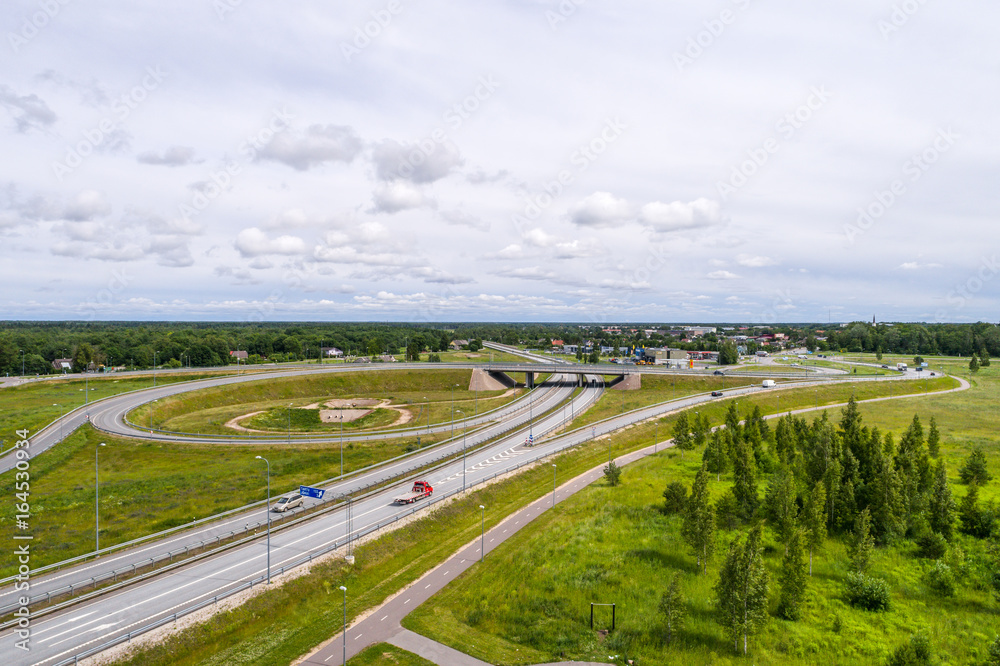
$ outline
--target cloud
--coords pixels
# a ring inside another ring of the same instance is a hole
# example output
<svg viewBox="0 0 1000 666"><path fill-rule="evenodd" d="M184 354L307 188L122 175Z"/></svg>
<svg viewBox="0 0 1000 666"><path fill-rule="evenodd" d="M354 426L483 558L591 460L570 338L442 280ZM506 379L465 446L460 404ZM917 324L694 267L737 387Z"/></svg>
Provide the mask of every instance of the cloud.
<svg viewBox="0 0 1000 666"><path fill-rule="evenodd" d="M736 260L736 263L741 266L753 268L767 267L776 265L778 262L766 256L755 256L744 254L739 254Z"/></svg>
<svg viewBox="0 0 1000 666"><path fill-rule="evenodd" d="M905 270L922 270L942 268L942 264L936 263L921 264L918 262L906 262L897 267L898 269Z"/></svg>
<svg viewBox="0 0 1000 666"><path fill-rule="evenodd" d="M311 125L303 135L296 135L289 131L277 134L258 154L258 160L270 160L283 163L299 171L305 171L328 162L352 162L362 149L362 142L353 129L345 126L331 125Z"/></svg>
<svg viewBox="0 0 1000 666"><path fill-rule="evenodd" d="M509 244L498 252L486 254L486 258L493 259L514 260L527 258L529 255L521 245L517 244Z"/></svg>
<svg viewBox="0 0 1000 666"><path fill-rule="evenodd" d="M427 198L419 188L406 181L398 180L377 186L373 194L374 203L373 212L393 214L400 211L417 208L427 205L434 206L433 200Z"/></svg>
<svg viewBox="0 0 1000 666"><path fill-rule="evenodd" d="M483 231L489 231L491 227L490 223L476 216L461 210L453 210L440 213L440 217L449 224L457 226L464 226Z"/></svg>
<svg viewBox="0 0 1000 666"><path fill-rule="evenodd" d="M21 96L5 85L0 85L0 105L9 110L13 116L18 132L24 133L32 129L44 130L52 126L57 121L57 116L39 96L33 94Z"/></svg>
<svg viewBox="0 0 1000 666"><path fill-rule="evenodd" d="M244 258L248 258L274 254L287 255L303 254L307 252L307 245L301 238L286 235L271 239L259 228L253 227L244 230L239 233L234 243L236 248Z"/></svg>
<svg viewBox="0 0 1000 666"><path fill-rule="evenodd" d="M96 217L104 217L111 213L112 207L103 193L93 190L85 190L78 195L76 199L65 208L62 214L63 219L78 221L92 220Z"/></svg>
<svg viewBox="0 0 1000 666"><path fill-rule="evenodd" d="M706 227L718 224L722 221L720 205L716 202L705 198L700 198L694 201L686 203L676 201L671 203L653 202L642 207L638 220L643 224L661 232Z"/></svg>
<svg viewBox="0 0 1000 666"><path fill-rule="evenodd" d="M464 161L458 152L450 144L431 142L424 144L402 144L388 138L374 147L372 159L376 170L376 176L382 181L407 180L414 183L431 183L448 176L452 169L462 165Z"/></svg>
<svg viewBox="0 0 1000 666"><path fill-rule="evenodd" d="M571 218L574 223L581 226L606 226L624 221L630 217L630 207L625 199L618 199L607 192L595 192L576 205L570 212Z"/></svg>
<svg viewBox="0 0 1000 666"><path fill-rule="evenodd" d="M717 280L725 280L740 279L740 276L733 273L729 271L723 270L709 272L706 277L710 279Z"/></svg>
<svg viewBox="0 0 1000 666"><path fill-rule="evenodd" d="M498 276L532 280L552 280L557 278L557 274L552 271L544 270L539 267L522 267L518 268L510 268L501 270L493 273Z"/></svg>
<svg viewBox="0 0 1000 666"><path fill-rule="evenodd" d="M175 166L184 166L194 162L194 156L195 152L193 148L180 146L172 146L161 155L154 152L146 152L141 154L137 157L137 161L144 164L177 167Z"/></svg>

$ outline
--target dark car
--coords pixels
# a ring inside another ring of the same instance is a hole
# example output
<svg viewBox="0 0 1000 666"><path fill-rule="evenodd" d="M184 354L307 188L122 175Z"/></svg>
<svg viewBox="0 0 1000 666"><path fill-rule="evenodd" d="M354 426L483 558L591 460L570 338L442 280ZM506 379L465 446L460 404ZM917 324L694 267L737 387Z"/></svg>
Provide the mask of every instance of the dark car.
<svg viewBox="0 0 1000 666"><path fill-rule="evenodd" d="M296 493L289 496L283 497L272 507L272 511L279 512L283 512L289 509L302 506L303 502L302 494Z"/></svg>
<svg viewBox="0 0 1000 666"><path fill-rule="evenodd" d="M721 391L712 391L711 395L713 396L711 397L719 397L723 395L723 392Z"/></svg>
<svg viewBox="0 0 1000 666"><path fill-rule="evenodd" d="M883 369L889 369L889 365L885 364L882 364L881 367Z"/></svg>
<svg viewBox="0 0 1000 666"><path fill-rule="evenodd" d="M720 370L715 370L713 373L713 375L723 375L725 374L724 371Z"/></svg>

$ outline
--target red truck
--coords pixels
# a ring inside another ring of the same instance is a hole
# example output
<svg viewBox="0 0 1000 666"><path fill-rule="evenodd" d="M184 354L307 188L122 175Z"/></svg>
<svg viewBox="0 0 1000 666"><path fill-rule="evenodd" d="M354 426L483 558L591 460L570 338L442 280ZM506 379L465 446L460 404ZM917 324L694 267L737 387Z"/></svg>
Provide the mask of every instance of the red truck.
<svg viewBox="0 0 1000 666"><path fill-rule="evenodd" d="M395 497L393 501L398 504L407 504L432 495L433 489L431 485L425 481L415 481L410 493Z"/></svg>

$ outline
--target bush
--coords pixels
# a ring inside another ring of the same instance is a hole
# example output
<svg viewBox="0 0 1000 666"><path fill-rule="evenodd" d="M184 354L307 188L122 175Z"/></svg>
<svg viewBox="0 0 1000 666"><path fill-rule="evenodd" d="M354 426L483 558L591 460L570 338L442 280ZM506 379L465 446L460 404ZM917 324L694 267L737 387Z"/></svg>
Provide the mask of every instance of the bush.
<svg viewBox="0 0 1000 666"><path fill-rule="evenodd" d="M950 566L939 561L928 571L926 578L926 583L933 593L939 596L950 597L954 596L955 592L955 577Z"/></svg>
<svg viewBox="0 0 1000 666"><path fill-rule="evenodd" d="M919 553L921 557L929 559L938 560L946 555L948 548L948 543L941 534L933 532L928 532L917 539L917 544L919 548Z"/></svg>
<svg viewBox="0 0 1000 666"><path fill-rule="evenodd" d="M898 647L890 657L887 663L888 666L929 666L931 663L931 653L929 640L926 635L919 633L912 636L910 641Z"/></svg>
<svg viewBox="0 0 1000 666"><path fill-rule="evenodd" d="M674 481L667 486L663 493L665 504L665 511L669 514L676 514L683 513L686 507L688 490L684 483L678 481Z"/></svg>
<svg viewBox="0 0 1000 666"><path fill-rule="evenodd" d="M882 579L871 577L858 573L849 573L847 577L847 585L846 594L848 603L852 606L875 612L884 612L889 610L891 605L890 591L886 582Z"/></svg>
<svg viewBox="0 0 1000 666"><path fill-rule="evenodd" d="M438 363L442 362L441 359L440 355L435 353L436 354L430 354L428 358L428 362L431 362Z"/></svg>

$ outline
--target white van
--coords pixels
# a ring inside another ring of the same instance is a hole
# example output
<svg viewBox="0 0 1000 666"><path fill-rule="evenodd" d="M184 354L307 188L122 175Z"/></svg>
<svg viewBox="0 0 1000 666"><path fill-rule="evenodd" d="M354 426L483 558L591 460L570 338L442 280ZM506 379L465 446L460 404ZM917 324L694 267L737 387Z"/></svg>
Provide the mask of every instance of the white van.
<svg viewBox="0 0 1000 666"><path fill-rule="evenodd" d="M769 379L765 379L762 383L762 388L771 388L775 386L776 384L774 380Z"/></svg>

